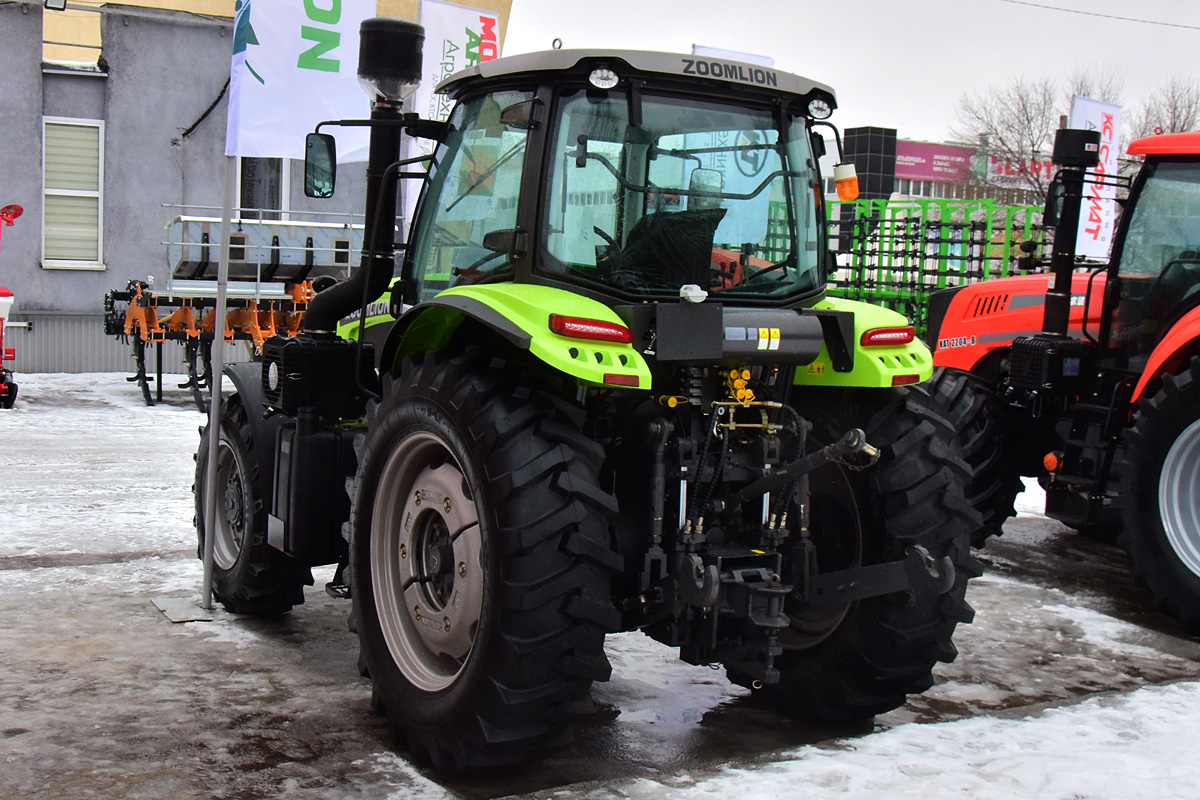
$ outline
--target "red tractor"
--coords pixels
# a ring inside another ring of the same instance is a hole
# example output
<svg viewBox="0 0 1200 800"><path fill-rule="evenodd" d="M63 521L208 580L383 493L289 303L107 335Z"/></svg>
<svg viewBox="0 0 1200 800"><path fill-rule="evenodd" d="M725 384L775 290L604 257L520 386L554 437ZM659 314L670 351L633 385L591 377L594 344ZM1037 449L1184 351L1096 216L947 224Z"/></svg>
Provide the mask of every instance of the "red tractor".
<svg viewBox="0 0 1200 800"><path fill-rule="evenodd" d="M963 381L962 370L994 388L1001 450L987 454L994 465L975 489L993 534L1013 511L1011 501L1020 487L1016 475L1037 475L1046 490L1046 514L1088 534L1115 537L1131 556L1135 576L1151 589L1156 607L1174 616L1188 633L1200 636L1200 132L1159 135L1135 140L1127 151L1145 160L1132 182L1113 243L1110 263L1079 272L1074 253L1084 183L1098 180L1084 170L1095 163L1096 132L1060 131L1055 146L1056 176L1047 207L1048 224L1057 224L1050 273L988 281L935 293L930 310L930 342L945 382Z"/></svg>
<svg viewBox="0 0 1200 800"><path fill-rule="evenodd" d="M14 299L12 291L0 285L0 408L7 409L12 407L17 397L18 387L12 377L11 371L3 366L3 362L14 360L15 356L14 348L4 346L4 327ZM7 205L0 209L0 229L5 226L11 226L14 220L24 212L20 205Z"/></svg>

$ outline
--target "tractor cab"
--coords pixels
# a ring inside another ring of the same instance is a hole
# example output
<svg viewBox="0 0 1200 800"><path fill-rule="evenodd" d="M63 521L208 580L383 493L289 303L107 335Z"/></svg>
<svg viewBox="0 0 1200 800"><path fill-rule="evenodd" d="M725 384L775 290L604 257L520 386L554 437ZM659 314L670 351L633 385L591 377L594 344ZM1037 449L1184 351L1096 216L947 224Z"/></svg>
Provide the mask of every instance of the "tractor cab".
<svg viewBox="0 0 1200 800"><path fill-rule="evenodd" d="M811 126L836 106L832 89L796 76L744 64L726 64L661 53L555 51L488 62L452 79L440 88L459 100L433 161L404 268L410 303L425 301L450 287L498 281L555 285L592 296L633 300L678 300L681 287L691 285L743 304L790 305L818 299L825 285L825 228L818 160L825 146Z"/></svg>
<svg viewBox="0 0 1200 800"><path fill-rule="evenodd" d="M1128 152L1147 158L1134 185L1116 241L1108 280L1118 279L1119 301L1109 306L1111 318L1107 357L1118 365L1141 373L1156 346L1181 318L1200 304L1200 132L1144 138L1133 142Z"/></svg>

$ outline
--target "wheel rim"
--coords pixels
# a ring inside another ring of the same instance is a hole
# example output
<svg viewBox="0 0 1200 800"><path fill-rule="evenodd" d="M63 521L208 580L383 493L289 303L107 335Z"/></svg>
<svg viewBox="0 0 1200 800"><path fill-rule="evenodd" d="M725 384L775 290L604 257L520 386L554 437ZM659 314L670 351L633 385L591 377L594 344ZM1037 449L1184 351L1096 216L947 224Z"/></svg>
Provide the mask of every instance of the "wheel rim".
<svg viewBox="0 0 1200 800"><path fill-rule="evenodd" d="M473 648L482 614L484 591L484 574L478 514L462 469L438 437L420 432L404 438L390 454L380 477L374 504L370 532L371 573L375 603L382 633L392 658L408 680L419 689L429 692L444 690L457 680Z"/></svg>
<svg viewBox="0 0 1200 800"><path fill-rule="evenodd" d="M1158 498L1161 520L1169 544L1176 555L1191 572L1200 577L1200 421L1196 421L1184 430L1169 449L1160 474Z"/></svg>
<svg viewBox="0 0 1200 800"><path fill-rule="evenodd" d="M221 493L217 496L217 508L213 547L214 563L223 570L232 569L241 552L246 526L246 501L242 471L232 448L223 441L219 444L216 485Z"/></svg>

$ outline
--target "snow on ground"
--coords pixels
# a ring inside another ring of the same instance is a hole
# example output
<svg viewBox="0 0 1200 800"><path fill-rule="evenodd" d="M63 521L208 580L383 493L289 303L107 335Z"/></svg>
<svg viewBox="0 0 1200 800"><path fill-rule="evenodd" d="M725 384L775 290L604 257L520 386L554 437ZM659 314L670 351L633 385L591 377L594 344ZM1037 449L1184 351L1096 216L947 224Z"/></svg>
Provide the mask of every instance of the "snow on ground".
<svg viewBox="0 0 1200 800"><path fill-rule="evenodd" d="M199 427L205 421L193 404L144 407L137 385L125 381L122 374L100 373L77 375L17 375L20 391L15 407L0 414L0 502L4 511L3 534L0 538L0 557L68 553L110 553L175 550L193 546L191 487ZM163 376L167 387L178 376Z"/></svg>
<svg viewBox="0 0 1200 800"><path fill-rule="evenodd" d="M839 742L778 754L770 762L751 769L727 769L714 776L694 777L680 775L661 780L638 780L595 789L580 797L677 798L797 796L810 800L875 797L898 799L967 798L974 800L1013 800L1017 798L1080 800L1107 798L1130 800L1194 799L1200 791L1200 773L1189 721L1200 708L1200 683L1182 683L1169 686L1145 688L1121 697L1092 699L1074 707L1048 711L1040 716L1013 720L982 717L948 723L903 726L845 743Z"/></svg>
<svg viewBox="0 0 1200 800"><path fill-rule="evenodd" d="M193 549L191 482L198 427L204 420L181 393L170 403L144 408L137 388L118 374L17 375L22 391L15 410L0 413L0 560L11 564L0 572L0 595L34 601L39 591L185 593L198 591L199 569L187 551ZM608 781L535 793L548 798L795 796L821 798L1038 798L1042 800L1192 800L1200 795L1200 759L1196 759L1193 732L1200 710L1200 681L1181 682L1093 697L1079 704L1011 718L986 716L931 724L902 723L873 734L763 755L756 765L668 772L654 779ZM697 708L714 707L744 693L722 677L677 663L674 653L635 633L611 639L615 684L661 688L686 681ZM1087 642L1099 643L1115 658L1146 655L1137 626L1066 602L1044 607L1078 628ZM359 766L395 777L393 798L453 796L419 774L400 756L381 750ZM243 648L255 647L254 635L227 619L177 629ZM663 710L621 706L617 725L700 724L699 718L663 719ZM71 554L118 554L126 558L67 566L24 568L24 559ZM1036 517L1042 509L1036 483L1016 504L1021 516Z"/></svg>

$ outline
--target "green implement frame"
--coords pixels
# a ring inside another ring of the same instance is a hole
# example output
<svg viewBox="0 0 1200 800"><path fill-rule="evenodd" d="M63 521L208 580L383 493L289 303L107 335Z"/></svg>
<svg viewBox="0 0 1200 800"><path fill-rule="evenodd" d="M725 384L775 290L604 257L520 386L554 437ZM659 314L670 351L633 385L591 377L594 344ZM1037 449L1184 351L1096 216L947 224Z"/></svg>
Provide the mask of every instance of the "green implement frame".
<svg viewBox="0 0 1200 800"><path fill-rule="evenodd" d="M919 337L925 333L929 295L936 290L1037 270L1043 252L1049 253L1054 235L1041 225L1042 207L1000 205L991 200L914 199L870 199L830 203L830 246L837 255L838 270L830 277L828 292L832 296L860 300L899 311L912 321Z"/></svg>

